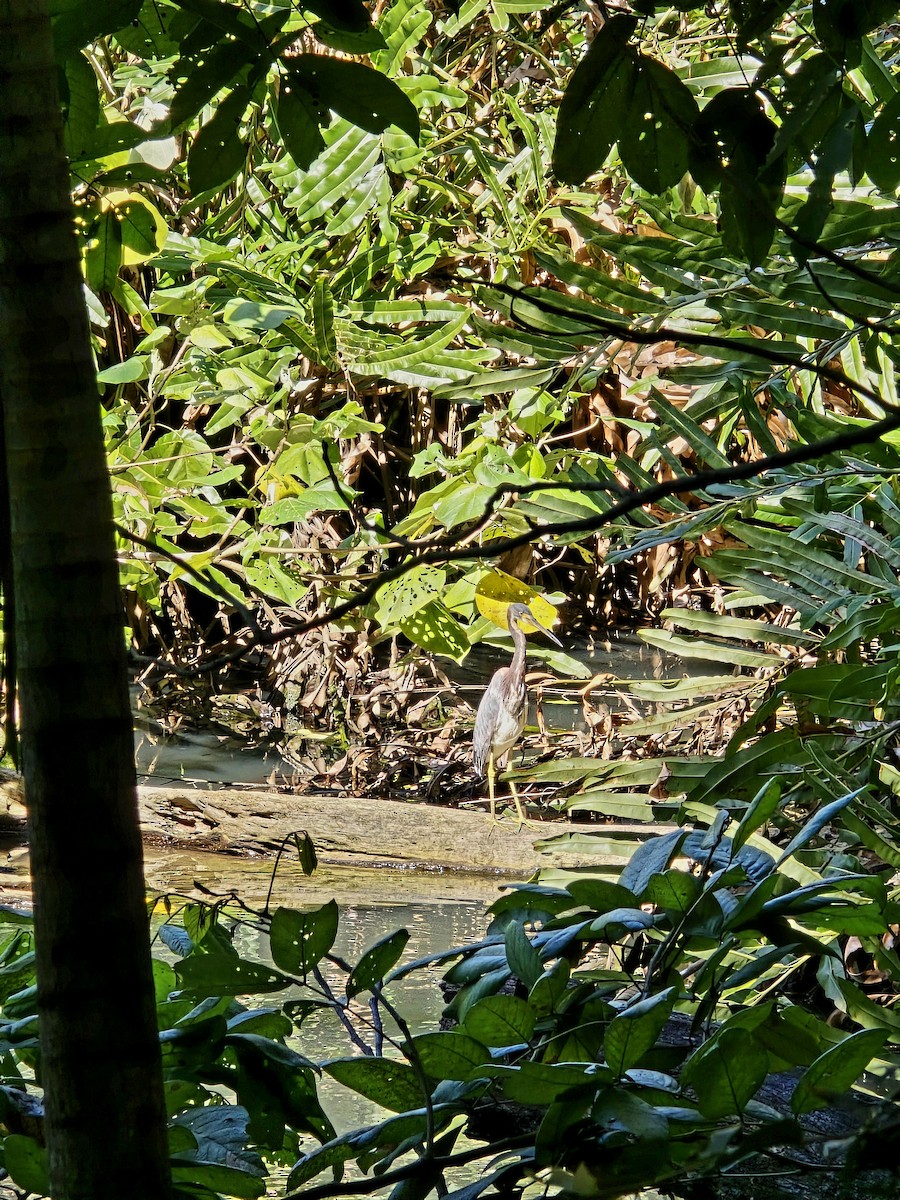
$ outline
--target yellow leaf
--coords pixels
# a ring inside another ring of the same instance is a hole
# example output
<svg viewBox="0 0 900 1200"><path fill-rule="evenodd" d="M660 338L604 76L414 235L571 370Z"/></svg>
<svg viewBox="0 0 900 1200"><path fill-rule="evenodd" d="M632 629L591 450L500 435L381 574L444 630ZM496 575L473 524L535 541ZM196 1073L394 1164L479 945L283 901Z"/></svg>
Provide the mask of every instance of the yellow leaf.
<svg viewBox="0 0 900 1200"><path fill-rule="evenodd" d="M542 594L521 581L493 567L483 574L476 587L475 600L479 612L500 627L507 628L507 609L511 603L526 603L539 622L548 629L552 629L557 619L556 609Z"/></svg>

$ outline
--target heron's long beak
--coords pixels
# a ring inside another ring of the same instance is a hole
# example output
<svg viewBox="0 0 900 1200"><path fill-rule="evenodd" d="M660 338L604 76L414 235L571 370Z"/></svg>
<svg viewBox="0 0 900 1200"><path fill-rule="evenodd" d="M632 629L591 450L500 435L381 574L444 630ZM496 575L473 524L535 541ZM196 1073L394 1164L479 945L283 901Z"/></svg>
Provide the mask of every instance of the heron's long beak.
<svg viewBox="0 0 900 1200"><path fill-rule="evenodd" d="M562 644L558 637L548 629L529 611L528 620L538 630L544 633L553 643L562 649Z"/></svg>

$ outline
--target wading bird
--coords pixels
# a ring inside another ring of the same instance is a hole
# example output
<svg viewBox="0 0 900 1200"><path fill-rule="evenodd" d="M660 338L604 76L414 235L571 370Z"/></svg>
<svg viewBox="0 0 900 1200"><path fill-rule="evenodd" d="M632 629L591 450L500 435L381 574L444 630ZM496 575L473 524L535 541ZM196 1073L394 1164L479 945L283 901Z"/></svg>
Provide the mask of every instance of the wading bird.
<svg viewBox="0 0 900 1200"><path fill-rule="evenodd" d="M519 738L525 725L528 703L525 679L526 638L520 623L525 623L545 633L557 646L561 646L559 639L539 622L525 604L515 603L508 607L507 622L515 647L510 665L495 671L478 707L473 737L473 759L476 772L487 777L492 821L496 821L495 802L495 774L505 763L508 755ZM514 784L509 783L521 823L525 823L525 815Z"/></svg>

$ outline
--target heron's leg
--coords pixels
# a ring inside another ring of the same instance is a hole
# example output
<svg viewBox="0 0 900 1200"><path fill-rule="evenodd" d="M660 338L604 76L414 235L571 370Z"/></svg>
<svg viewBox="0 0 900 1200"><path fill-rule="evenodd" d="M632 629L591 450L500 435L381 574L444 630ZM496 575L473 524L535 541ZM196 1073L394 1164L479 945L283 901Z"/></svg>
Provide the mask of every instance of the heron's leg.
<svg viewBox="0 0 900 1200"><path fill-rule="evenodd" d="M486 773L488 785L490 805L490 814L491 820L494 825L497 821L495 807L495 766L493 756L489 754L486 765Z"/></svg>
<svg viewBox="0 0 900 1200"><path fill-rule="evenodd" d="M520 828L528 823L521 801L514 782L510 778L509 783L510 791L515 802L520 824Z"/></svg>

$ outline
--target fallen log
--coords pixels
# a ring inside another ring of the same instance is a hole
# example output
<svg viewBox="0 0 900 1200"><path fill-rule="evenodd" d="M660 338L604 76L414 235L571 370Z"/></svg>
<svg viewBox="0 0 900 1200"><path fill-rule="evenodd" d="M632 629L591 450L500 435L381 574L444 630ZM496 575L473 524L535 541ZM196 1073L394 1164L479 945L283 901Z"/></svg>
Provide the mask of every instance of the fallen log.
<svg viewBox="0 0 900 1200"><path fill-rule="evenodd" d="M563 853L535 848L538 841L564 833L585 833L587 826L553 821L520 826L511 815L494 824L485 812L468 812L426 803L318 795L300 795L226 789L212 791L166 787L141 787L139 793L143 833L176 844L240 854L273 854L293 832L307 832L323 862L370 866L388 865L427 869L441 868L513 875L524 878L540 867L607 867L624 861L618 854ZM603 833L647 837L647 826L602 826Z"/></svg>
<svg viewBox="0 0 900 1200"><path fill-rule="evenodd" d="M273 856L293 833L307 832L322 862L344 865L405 867L409 869L470 871L525 878L539 868L558 867L601 870L623 864L625 854L610 853L610 841L642 839L669 828L620 823L591 826L552 820L520 826L511 814L492 824L487 812L458 810L424 802L406 802L327 795L307 795L239 789L208 789L151 785L138 788L141 826L144 837L160 847L224 852L234 855ZM11 772L2 772L0 786L6 808L0 827L11 833L24 832L21 780ZM578 835L578 848L564 851L541 848L540 843L563 834ZM593 846L588 831L603 836Z"/></svg>

